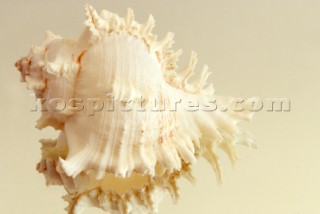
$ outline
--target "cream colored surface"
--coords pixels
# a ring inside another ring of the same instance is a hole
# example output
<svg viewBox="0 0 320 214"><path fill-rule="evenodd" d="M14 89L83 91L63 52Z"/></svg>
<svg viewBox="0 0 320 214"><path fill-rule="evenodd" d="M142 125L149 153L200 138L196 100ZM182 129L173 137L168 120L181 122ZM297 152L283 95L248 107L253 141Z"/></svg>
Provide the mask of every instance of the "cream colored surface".
<svg viewBox="0 0 320 214"><path fill-rule="evenodd" d="M195 69L198 59L193 51L190 60L183 70L178 70L177 65L181 50L172 51L173 35L170 31L160 41L152 31L155 26L155 21L152 15L148 16L148 21L141 24L135 20L133 10L129 9L124 17L106 10L98 12L90 5L85 5L86 14L85 29L76 40L63 39L47 30L45 40L41 46L33 46L28 55L18 60L15 65L21 73L21 81L40 98L47 99L42 106L43 111L36 125L39 129L51 127L61 131L57 140L40 140L42 157L36 169L44 174L48 185L63 185L68 195L65 199L69 203L68 214L82 214L87 207L98 207L113 214L145 214L158 212L158 205L162 200L165 193L170 194L173 200L177 202L178 194L177 182L181 176L194 183L193 166L200 157L204 157L210 164L214 170L218 181L221 182L221 170L218 151L226 153L233 163L237 161L236 146L245 144L250 147L254 141L249 133L238 127L239 123L252 120L252 112L220 111L189 111L179 108L174 111L168 110L180 99L181 105L186 107L185 103L192 100L197 100L202 103L216 96L217 102L229 107L233 97L214 95L213 84L207 84L207 80L211 73L206 65L194 80ZM94 110L87 101L82 110L74 110L69 106L60 111L53 111L50 102L52 98L64 99L66 106L73 97L85 99L100 99L99 105L106 107ZM161 99L163 111L154 111L154 99ZM130 107L137 109L122 111L124 102L131 101ZM142 98L146 100L143 103L145 111L141 112ZM117 186L123 186L120 190Z"/></svg>
<svg viewBox="0 0 320 214"><path fill-rule="evenodd" d="M181 197L178 206L172 204L169 197L160 206L160 213L179 213L260 214L318 213L320 196L319 136L320 120L319 114L320 104L319 92L320 52L320 2L313 1L183 1L120 1L90 1L99 10L103 8L123 14L128 6L134 9L137 20L144 21L151 12L157 20L155 32L161 36L168 31L175 32L175 49L183 48L185 54L194 49L198 53L200 64L207 63L214 73L211 77L217 93L248 97L259 96L263 99L273 97L286 97L291 99L291 112L270 113L263 110L257 114L248 128L254 133L258 141L258 150L239 149L240 160L236 170L232 170L226 157L222 159L224 184L220 186L216 184L214 173L207 170L209 166L203 161L197 164L195 175L198 179L196 186L192 186L186 181L180 181ZM63 213L62 209L67 205L56 197L64 194L63 190L53 187L45 188L43 176L36 172L35 165L40 159L38 139L57 135L51 129L40 133L33 126L40 113L29 112L29 100L27 89L17 81L20 76L13 66L17 57L24 55L29 49L30 44L41 44L45 30L51 30L67 37L76 37L82 27L84 1L8 1L0 0L1 33L0 38L0 81L1 97L0 132L2 141L0 145L0 213ZM90 209L86 214L103 212ZM181 58L186 60L188 53Z"/></svg>

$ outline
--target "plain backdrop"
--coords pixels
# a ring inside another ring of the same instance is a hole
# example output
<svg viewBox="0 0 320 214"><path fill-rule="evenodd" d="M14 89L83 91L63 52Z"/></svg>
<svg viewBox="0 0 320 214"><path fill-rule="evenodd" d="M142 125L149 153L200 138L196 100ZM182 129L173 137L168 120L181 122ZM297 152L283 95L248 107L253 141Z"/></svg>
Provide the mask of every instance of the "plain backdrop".
<svg viewBox="0 0 320 214"><path fill-rule="evenodd" d="M161 203L160 213L167 214L181 213L188 214L313 214L320 213L320 116L320 83L320 1L314 0L168 0L97 0L89 2L98 10L105 9L124 15L128 7L133 7L137 21L144 22L150 13L154 15L156 22L155 32L161 39L168 30L175 33L175 49L183 49L184 53L181 59L180 68L184 65L192 49L198 53L200 69L205 62L213 73L209 80L214 83L216 94L223 94L244 97L258 96L263 99L272 98L287 98L291 100L291 112L268 112L263 110L257 113L252 122L244 126L254 134L257 140L258 149L238 148L240 159L234 170L226 157L222 155L223 185L217 185L214 173L207 162L200 160L195 167L194 175L198 178L195 187L184 180L179 181L181 197L178 204L173 204L169 196ZM27 54L31 45L41 45L45 30L49 30L68 38L77 38L83 28L85 0L0 0L0 171L0 213L11 214L63 214L66 204L60 197L65 193L62 187L46 187L44 177L35 170L36 163L40 160L40 138L49 138L58 135L51 129L40 131L34 128L39 112L29 112L29 93L26 89L26 85L19 82L20 76L13 65L18 58ZM99 214L104 212L92 208L86 214Z"/></svg>

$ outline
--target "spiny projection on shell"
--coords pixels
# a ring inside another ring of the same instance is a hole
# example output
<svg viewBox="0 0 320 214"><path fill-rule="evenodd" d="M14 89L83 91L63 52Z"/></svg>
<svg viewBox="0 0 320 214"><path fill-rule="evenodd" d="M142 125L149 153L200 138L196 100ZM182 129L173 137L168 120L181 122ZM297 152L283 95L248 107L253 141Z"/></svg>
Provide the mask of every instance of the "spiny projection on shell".
<svg viewBox="0 0 320 214"><path fill-rule="evenodd" d="M37 128L41 129L49 126L61 131L57 140L42 140L42 158L36 169L44 174L48 185L63 185L68 194L63 198L70 203L66 211L71 214L81 214L86 207L97 207L112 213L157 213L158 204L168 192L175 201L178 197L177 181L181 176L193 181L192 167L199 157L204 157L212 165L220 182L221 172L217 150L224 151L234 163L237 158L235 150L236 144L252 143L251 135L239 129L238 122L251 119L251 113L246 112L196 111L110 111L107 107L114 105L120 105L127 100L133 101L133 106L137 107L139 98L144 97L144 107L150 107L154 98L170 105L178 99L203 101L212 98L218 99L225 106L231 106L232 97L215 96L212 84L206 84L210 73L207 66L194 78L197 56L192 52L190 61L184 69L178 72L177 61L182 52L172 50L173 34L169 33L161 41L152 33L155 23L153 16L149 17L146 23L140 25L134 18L133 10L129 9L125 17L103 10L98 14L91 6L85 5L86 14L85 29L77 40L64 39L47 31L45 42L39 47L32 47L28 55L17 61L16 66L21 73L21 80L27 83L28 89L33 90L38 99L47 100L58 98L66 103L72 103L69 109L58 105L59 111L51 111L49 102L42 102L42 116L37 122ZM88 115L88 109L75 110L79 100L85 100L91 98L103 99L105 108L93 115Z"/></svg>

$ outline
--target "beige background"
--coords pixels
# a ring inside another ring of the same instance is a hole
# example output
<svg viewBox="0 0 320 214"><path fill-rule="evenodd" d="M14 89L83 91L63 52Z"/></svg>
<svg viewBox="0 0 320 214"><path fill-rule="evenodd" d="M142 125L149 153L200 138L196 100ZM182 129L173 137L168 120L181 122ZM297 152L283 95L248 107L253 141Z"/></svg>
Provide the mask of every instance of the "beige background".
<svg viewBox="0 0 320 214"><path fill-rule="evenodd" d="M188 58L190 50L196 50L200 59L200 64L208 63L214 73L211 78L217 93L244 97L259 96L263 99L273 97L286 97L291 99L292 111L273 113L263 111L259 112L247 127L254 133L257 139L258 149L239 148L240 160L234 171L226 157L222 158L224 181L223 186L216 183L214 174L208 164L202 160L195 166L195 175L199 179L195 187L184 180L180 180L181 198L178 204L174 205L168 196L160 206L161 213L170 214L177 213L194 214L311 214L320 213L320 143L320 120L319 116L320 104L320 74L320 0L200 0L196 1L178 0L122 0L90 2L99 10L105 8L124 15L127 7L133 7L138 21L144 22L150 12L155 16L157 25L155 31L161 37L168 31L175 31L175 47L184 49L183 63ZM73 38L78 36L83 26L84 15L83 6L86 1L72 0L47 0L43 1L27 0L0 0L0 137L0 213L13 214L36 214L40 213L53 214L61 214L66 205L59 197L65 193L61 187L45 187L44 177L36 172L35 166L40 158L40 144L36 142L41 138L53 137L57 134L50 129L40 132L34 128L35 122L39 115L29 111L29 96L25 84L19 83L19 74L13 66L16 59L26 54L32 44L41 44L45 30L50 30L65 37ZM97 210L90 210L86 214L103 213Z"/></svg>

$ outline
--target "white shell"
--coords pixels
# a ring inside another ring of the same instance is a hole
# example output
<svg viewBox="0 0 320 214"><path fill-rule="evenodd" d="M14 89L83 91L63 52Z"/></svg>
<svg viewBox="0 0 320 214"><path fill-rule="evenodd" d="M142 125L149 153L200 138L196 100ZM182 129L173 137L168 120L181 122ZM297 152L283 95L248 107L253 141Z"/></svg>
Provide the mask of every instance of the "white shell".
<svg viewBox="0 0 320 214"><path fill-rule="evenodd" d="M95 206L114 213L156 213L159 202L169 191L175 200L178 196L176 182L179 177L184 176L192 180L191 167L201 155L206 158L216 171L218 180L221 179L219 160L215 149L220 148L228 154L233 162L236 160L235 146L244 136L246 141L252 141L237 126L238 121L251 119L251 113L246 112L196 111L188 111L183 108L175 111L167 108L176 105L178 100L187 101L206 101L213 98L217 99L225 106L229 106L233 98L214 96L212 85L206 86L206 80L210 74L206 65L198 79L190 83L190 78L194 73L197 60L196 55L192 53L190 63L178 73L176 63L181 51L174 52L170 49L173 43L173 33L169 34L159 42L151 32L155 24L152 15L145 24L138 24L134 19L132 10L128 9L128 14L122 18L115 14L103 10L99 16L91 6L86 5L86 28L78 40L67 40L48 32L46 39L42 46L32 48L28 56L19 60L16 64L22 75L22 81L26 81L29 89L34 90L38 98L46 99L42 106L44 111L36 126L41 129L50 126L62 131L57 140L42 140L42 159L36 168L46 175L47 184L63 185L69 194L64 198L69 202L68 212L79 214L88 206ZM59 98L58 111L52 111L48 99ZM76 99L88 101L90 109L83 105L84 109L77 109ZM165 107L165 110L151 109L155 99L160 102L158 107ZM129 100L132 109L119 109ZM71 103L73 108L62 108L61 103ZM102 99L104 107L98 109ZM141 97L144 101L141 107Z"/></svg>

